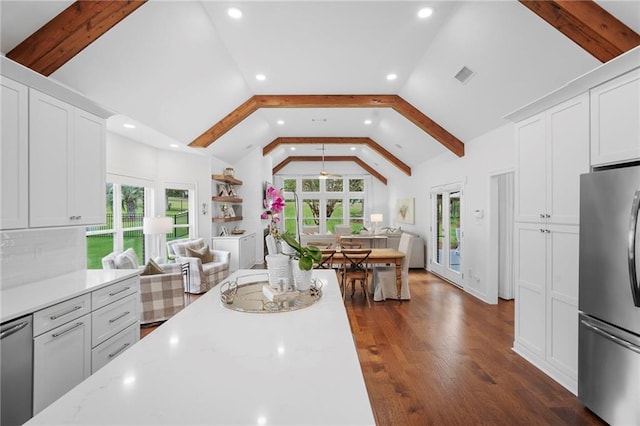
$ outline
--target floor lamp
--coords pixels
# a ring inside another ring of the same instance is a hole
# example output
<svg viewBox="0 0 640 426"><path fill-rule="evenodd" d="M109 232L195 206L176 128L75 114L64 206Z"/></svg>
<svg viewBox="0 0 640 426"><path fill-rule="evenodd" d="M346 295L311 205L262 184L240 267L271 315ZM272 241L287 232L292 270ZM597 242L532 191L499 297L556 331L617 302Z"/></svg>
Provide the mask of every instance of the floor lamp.
<svg viewBox="0 0 640 426"><path fill-rule="evenodd" d="M161 258L162 263L164 256L161 256L161 240L160 235L165 235L169 233L173 230L173 220L169 217L143 217L143 234L150 235L152 239L155 238L157 251L155 257L150 255L149 258Z"/></svg>

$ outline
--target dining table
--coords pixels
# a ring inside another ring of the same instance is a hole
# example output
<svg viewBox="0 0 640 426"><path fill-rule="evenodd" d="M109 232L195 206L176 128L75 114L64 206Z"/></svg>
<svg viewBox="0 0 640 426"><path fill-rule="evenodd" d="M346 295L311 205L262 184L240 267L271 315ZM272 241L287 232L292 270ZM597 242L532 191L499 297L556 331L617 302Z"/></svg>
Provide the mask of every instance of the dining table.
<svg viewBox="0 0 640 426"><path fill-rule="evenodd" d="M370 250L371 252L368 259L368 264L395 264L396 280L396 284L398 300L402 301L401 297L402 277L402 263L405 257L404 253L392 248L372 248L370 249L355 249L354 251L362 250L363 251ZM336 250L333 259L333 264L343 264L345 259L340 250Z"/></svg>

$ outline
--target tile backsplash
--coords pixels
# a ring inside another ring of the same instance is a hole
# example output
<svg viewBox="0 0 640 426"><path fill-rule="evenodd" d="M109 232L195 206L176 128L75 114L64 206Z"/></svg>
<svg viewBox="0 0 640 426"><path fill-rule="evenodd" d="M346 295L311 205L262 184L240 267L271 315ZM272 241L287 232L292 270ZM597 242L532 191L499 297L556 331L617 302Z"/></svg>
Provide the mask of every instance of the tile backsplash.
<svg viewBox="0 0 640 426"><path fill-rule="evenodd" d="M85 228L60 228L30 229L0 232L0 290L87 268L86 267L86 245Z"/></svg>

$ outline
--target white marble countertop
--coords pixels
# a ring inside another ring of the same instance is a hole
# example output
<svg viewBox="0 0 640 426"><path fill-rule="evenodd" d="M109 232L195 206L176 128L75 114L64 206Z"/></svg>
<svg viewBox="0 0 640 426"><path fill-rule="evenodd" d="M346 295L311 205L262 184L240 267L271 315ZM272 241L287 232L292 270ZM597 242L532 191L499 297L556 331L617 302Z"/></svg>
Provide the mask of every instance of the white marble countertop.
<svg viewBox="0 0 640 426"><path fill-rule="evenodd" d="M349 324L334 271L314 271L314 276L324 281L323 298L310 307L292 312L263 314L236 312L221 306L218 285L30 420L27 425L89 424L98 425L215 425L296 425L307 424L330 425L358 425L375 423ZM234 274L255 274L257 270L241 270Z"/></svg>
<svg viewBox="0 0 640 426"><path fill-rule="evenodd" d="M104 286L138 275L141 271L135 270L82 270L54 277L49 279L9 288L0 291L0 323L29 314L62 301L96 290Z"/></svg>

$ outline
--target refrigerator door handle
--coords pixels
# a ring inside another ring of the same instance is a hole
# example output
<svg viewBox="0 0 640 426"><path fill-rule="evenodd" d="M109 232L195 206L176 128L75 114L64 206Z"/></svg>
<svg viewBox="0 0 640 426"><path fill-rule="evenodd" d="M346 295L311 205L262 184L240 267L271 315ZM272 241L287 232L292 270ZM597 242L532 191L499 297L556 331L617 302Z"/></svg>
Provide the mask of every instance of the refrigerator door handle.
<svg viewBox="0 0 640 426"><path fill-rule="evenodd" d="M640 307L640 289L638 285L638 279L636 267L636 239L639 213L640 209L640 190L637 190L634 196L631 209L628 242L628 256L629 276L633 300L636 307Z"/></svg>
<svg viewBox="0 0 640 426"><path fill-rule="evenodd" d="M579 320L582 324L590 329L594 332L611 341L639 354L640 354L640 347L634 344L615 336L596 326L584 320Z"/></svg>

